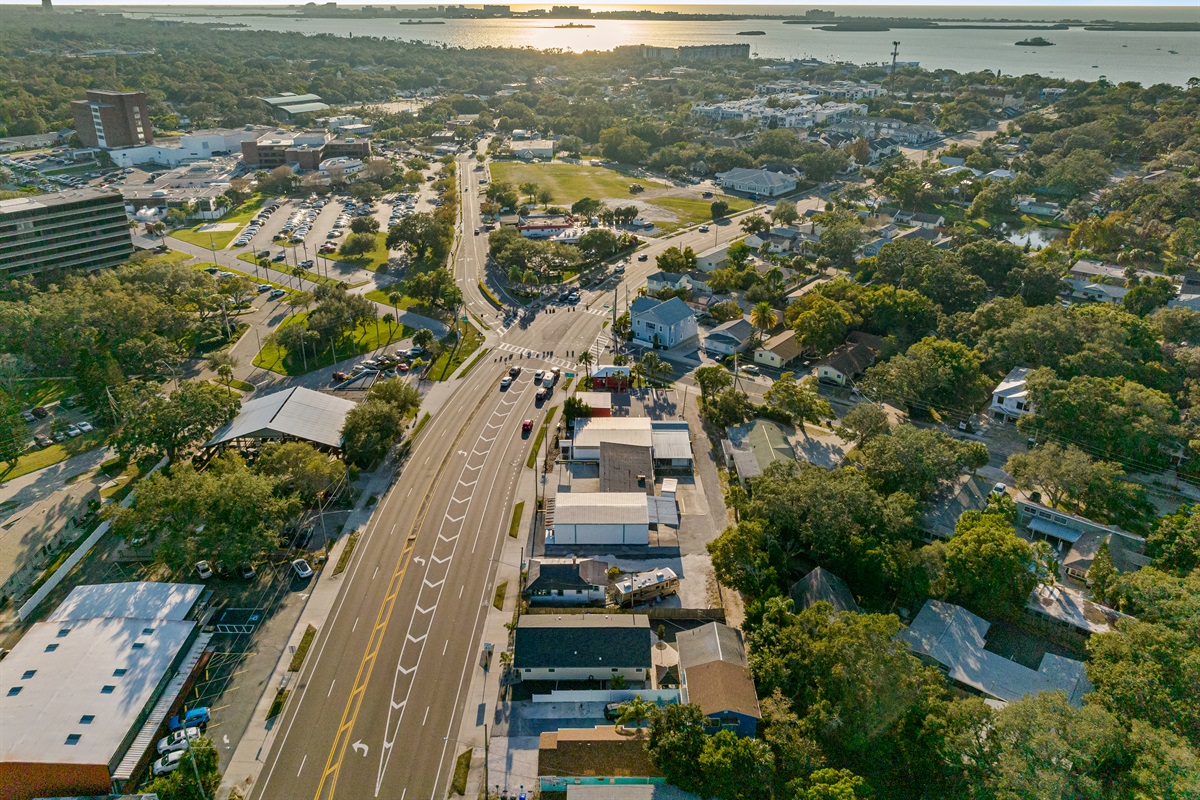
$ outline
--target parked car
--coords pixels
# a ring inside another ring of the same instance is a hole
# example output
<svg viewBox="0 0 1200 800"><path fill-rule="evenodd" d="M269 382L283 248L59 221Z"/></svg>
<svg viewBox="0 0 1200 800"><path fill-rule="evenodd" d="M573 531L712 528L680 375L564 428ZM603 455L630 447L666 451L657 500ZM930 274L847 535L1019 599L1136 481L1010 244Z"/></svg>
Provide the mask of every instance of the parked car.
<svg viewBox="0 0 1200 800"><path fill-rule="evenodd" d="M67 428L67 433L68 437L73 438L80 436L82 432L77 425L72 425Z"/></svg>
<svg viewBox="0 0 1200 800"><path fill-rule="evenodd" d="M80 421L76 426L81 432L86 433L91 433L94 429L93 425L89 422L85 421Z"/></svg>
<svg viewBox="0 0 1200 800"><path fill-rule="evenodd" d="M283 297L286 293L285 289L278 288L271 291L269 295L269 299L277 299Z"/></svg>
<svg viewBox="0 0 1200 800"><path fill-rule="evenodd" d="M203 580L206 580L214 576L214 572L209 561L200 561L195 563L195 568L199 577Z"/></svg>
<svg viewBox="0 0 1200 800"><path fill-rule="evenodd" d="M301 557L292 561L291 565L297 576L302 579L307 579L312 577L314 573L313 570L306 560Z"/></svg>
<svg viewBox="0 0 1200 800"><path fill-rule="evenodd" d="M24 420L28 423L32 423L36 421L37 417L33 414L31 410L25 410L21 412L21 413Z"/></svg>
<svg viewBox="0 0 1200 800"><path fill-rule="evenodd" d="M31 409L31 412L34 417L41 419L48 417L50 413L46 407L42 406L38 406Z"/></svg>
<svg viewBox="0 0 1200 800"><path fill-rule="evenodd" d="M201 734L199 727L190 727L178 730L159 740L156 747L157 751L160 755L179 751L186 750L190 740L198 738Z"/></svg>
<svg viewBox="0 0 1200 800"><path fill-rule="evenodd" d="M153 762L152 771L154 776L160 776L168 774L175 771L180 766L185 751L181 750L168 753L161 758Z"/></svg>
<svg viewBox="0 0 1200 800"><path fill-rule="evenodd" d="M182 716L178 714L170 718L167 723L168 730L173 732L188 727L203 727L209 723L211 716L209 707L197 707L186 711Z"/></svg>
<svg viewBox="0 0 1200 800"><path fill-rule="evenodd" d="M256 577L256 570L252 564L246 564L241 566L239 572L243 580L251 580Z"/></svg>
<svg viewBox="0 0 1200 800"><path fill-rule="evenodd" d="M51 446L54 442L50 437L43 434L39 434L35 436L35 442L39 448L44 448Z"/></svg>

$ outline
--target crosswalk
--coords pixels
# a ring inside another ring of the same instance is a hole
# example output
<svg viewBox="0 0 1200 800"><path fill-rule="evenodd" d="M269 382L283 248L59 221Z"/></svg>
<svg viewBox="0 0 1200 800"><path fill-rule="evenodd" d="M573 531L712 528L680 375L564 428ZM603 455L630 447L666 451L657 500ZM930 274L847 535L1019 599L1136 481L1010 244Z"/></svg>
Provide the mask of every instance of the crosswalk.
<svg viewBox="0 0 1200 800"><path fill-rule="evenodd" d="M580 367L577 362L567 358L545 354L541 351L535 351L525 347L516 346L506 342L499 342L495 349L502 352L522 355L529 354L531 359L541 361L566 370L576 370Z"/></svg>

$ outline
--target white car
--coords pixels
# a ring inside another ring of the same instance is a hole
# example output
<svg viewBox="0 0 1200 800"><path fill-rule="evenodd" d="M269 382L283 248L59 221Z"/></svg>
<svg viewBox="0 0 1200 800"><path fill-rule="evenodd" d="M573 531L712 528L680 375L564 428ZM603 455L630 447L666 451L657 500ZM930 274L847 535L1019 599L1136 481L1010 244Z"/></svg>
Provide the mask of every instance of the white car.
<svg viewBox="0 0 1200 800"><path fill-rule="evenodd" d="M314 574L313 570L306 560L302 558L292 560L291 565L297 576L302 579L310 578Z"/></svg>
<svg viewBox="0 0 1200 800"><path fill-rule="evenodd" d="M152 770L155 776L161 776L175 771L180 765L185 752L184 750L178 750L169 753L154 762Z"/></svg>
<svg viewBox="0 0 1200 800"><path fill-rule="evenodd" d="M207 580L213 576L214 572L209 561L200 561L195 564L195 568L199 577L203 580Z"/></svg>
<svg viewBox="0 0 1200 800"><path fill-rule="evenodd" d="M189 727L185 729L178 730L159 740L157 744L157 752L161 755L177 751L186 750L189 744L189 740L195 739L199 737L201 733L198 727Z"/></svg>
<svg viewBox="0 0 1200 800"><path fill-rule="evenodd" d="M81 432L86 433L92 432L94 428L92 424L86 421L80 421L76 426Z"/></svg>

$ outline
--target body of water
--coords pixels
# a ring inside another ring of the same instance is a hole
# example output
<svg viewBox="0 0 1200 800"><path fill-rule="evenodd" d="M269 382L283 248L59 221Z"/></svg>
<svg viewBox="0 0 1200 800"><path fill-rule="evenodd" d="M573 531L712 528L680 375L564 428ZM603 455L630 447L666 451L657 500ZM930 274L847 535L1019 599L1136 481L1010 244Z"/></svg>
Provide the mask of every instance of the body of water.
<svg viewBox="0 0 1200 800"><path fill-rule="evenodd" d="M893 41L900 41L899 61L917 61L925 69L949 69L961 72L986 70L1015 75L1032 73L1071 80L1096 80L1102 75L1112 82L1168 83L1182 85L1200 74L1200 33L1086 31L1081 28L1039 33L1056 44L1052 47L1020 47L1015 44L1036 32L1007 30L938 30L896 29L885 32L837 32L816 30L812 25L785 25L779 20L688 21L587 19L592 28L554 28L566 21L529 19L443 20L444 24L404 25L400 19L325 19L264 15L260 16L218 15L207 9L197 14L134 12L130 16L237 24L253 29L347 36L371 36L419 41L465 48L506 47L565 50L575 52L610 50L619 45L638 44L665 46L749 42L752 54L762 58L844 60L860 64L889 61ZM740 30L764 30L763 36L739 37ZM957 16L957 9L935 9L945 16ZM1007 14L1024 14L1025 9L1012 8ZM1057 9L1059 19L1073 9ZM769 9L774 13L786 13L786 9ZM1182 17L1177 8L1173 18Z"/></svg>

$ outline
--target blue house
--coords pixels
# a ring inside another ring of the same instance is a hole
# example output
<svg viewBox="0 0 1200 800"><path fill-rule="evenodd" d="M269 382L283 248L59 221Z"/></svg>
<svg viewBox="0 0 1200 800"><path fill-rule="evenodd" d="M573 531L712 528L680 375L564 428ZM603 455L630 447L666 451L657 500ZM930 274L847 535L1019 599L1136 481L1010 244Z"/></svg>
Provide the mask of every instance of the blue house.
<svg viewBox="0 0 1200 800"><path fill-rule="evenodd" d="M731 730L739 736L754 738L761 713L741 634L737 629L715 622L677 635L676 640L679 653L679 668L681 684L681 702L699 706L707 721L708 732L713 733L719 730Z"/></svg>

